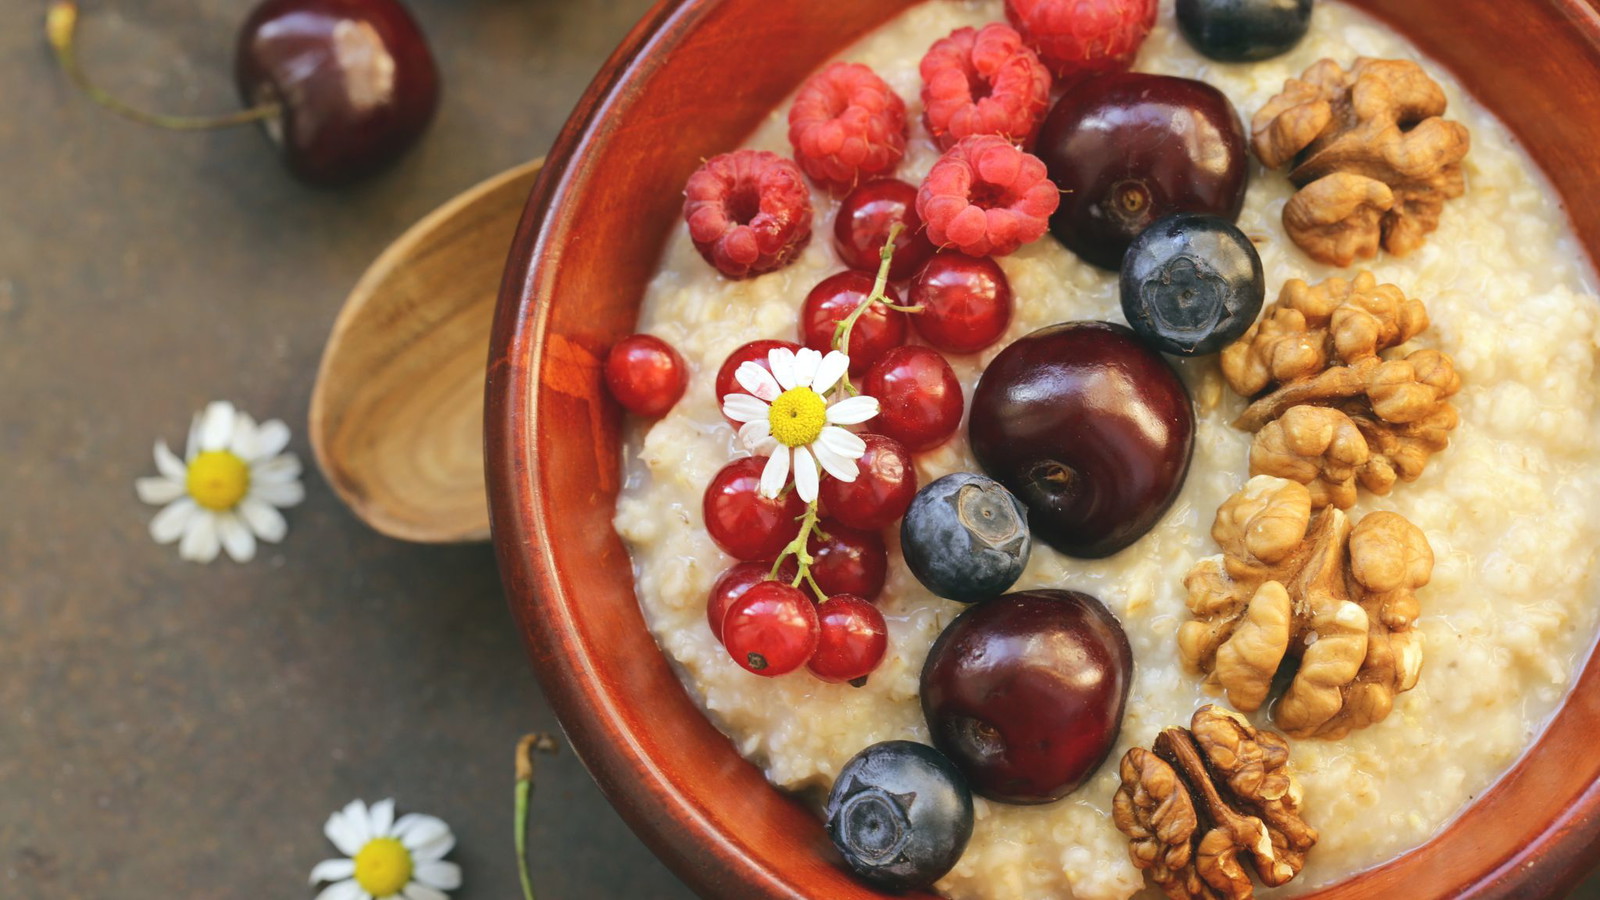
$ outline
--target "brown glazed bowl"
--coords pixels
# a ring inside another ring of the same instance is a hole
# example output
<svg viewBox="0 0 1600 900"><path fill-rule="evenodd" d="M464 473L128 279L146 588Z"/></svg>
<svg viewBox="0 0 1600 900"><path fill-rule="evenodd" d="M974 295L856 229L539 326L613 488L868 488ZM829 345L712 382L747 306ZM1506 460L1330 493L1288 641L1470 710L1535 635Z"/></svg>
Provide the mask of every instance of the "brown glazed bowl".
<svg viewBox="0 0 1600 900"><path fill-rule="evenodd" d="M582 99L558 139L524 213L499 298L487 379L486 446L493 533L509 598L539 677L580 756L612 803L677 874L706 897L848 900L883 896L845 875L819 822L799 802L773 788L698 711L646 629L634 593L630 560L611 523L619 482L621 411L602 388L601 359L612 342L633 331L640 300L670 230L680 226L681 186L700 160L736 147L813 68L910 4L912 0L666 0L632 31ZM1600 244L1600 16L1583 0L1358 0L1446 66L1514 131L1555 184L1591 256ZM1318 898L1526 898L1559 896L1594 865L1600 822L1600 671L1589 664L1551 726L1517 766L1433 841L1396 860L1312 895Z"/></svg>

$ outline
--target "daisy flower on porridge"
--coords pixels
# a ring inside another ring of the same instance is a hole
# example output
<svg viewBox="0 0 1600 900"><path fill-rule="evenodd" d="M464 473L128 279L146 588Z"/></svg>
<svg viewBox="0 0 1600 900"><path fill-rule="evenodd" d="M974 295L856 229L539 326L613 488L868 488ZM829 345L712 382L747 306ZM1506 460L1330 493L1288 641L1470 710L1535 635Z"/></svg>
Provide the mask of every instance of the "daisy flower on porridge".
<svg viewBox="0 0 1600 900"><path fill-rule="evenodd" d="M809 505L817 499L821 470L842 481L853 482L858 474L857 462L867 447L860 437L840 426L863 423L879 413L879 402L871 396L855 396L830 403L825 397L849 371L849 356L835 349L825 356L813 349L774 348L767 354L771 372L754 361L743 362L735 372L735 379L748 393L727 394L723 401L723 414L742 424L737 435L748 451L769 457L760 479L759 492L770 499L779 495L792 477L798 496Z"/></svg>
<svg viewBox="0 0 1600 900"><path fill-rule="evenodd" d="M299 478L303 467L295 454L282 452L290 440L289 428L279 419L258 423L226 401L215 401L192 419L184 459L179 459L160 438L155 442L154 455L159 475L136 480L137 495L145 503L164 506L150 522L150 535L160 544L178 542L182 559L210 563L222 550L239 563L254 558L259 540L275 543L283 539L288 526L279 509L295 506L305 498Z"/></svg>
<svg viewBox="0 0 1600 900"><path fill-rule="evenodd" d="M330 815L323 829L327 837L347 858L324 859L310 873L310 885L331 882L317 894L316 900L383 900L388 897L409 900L448 900L445 891L460 888L461 874L459 865L442 859L455 845L455 837L446 823L436 817L411 813L394 819L394 801L388 798L369 807L358 799Z"/></svg>

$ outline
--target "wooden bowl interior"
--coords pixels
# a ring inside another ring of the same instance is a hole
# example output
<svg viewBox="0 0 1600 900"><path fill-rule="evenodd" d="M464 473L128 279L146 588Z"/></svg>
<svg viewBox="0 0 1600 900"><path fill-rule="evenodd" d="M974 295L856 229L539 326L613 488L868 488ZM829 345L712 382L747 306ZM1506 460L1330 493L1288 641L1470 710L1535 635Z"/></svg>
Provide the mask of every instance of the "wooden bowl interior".
<svg viewBox="0 0 1600 900"><path fill-rule="evenodd" d="M679 187L702 159L737 146L814 67L911 3L907 0L855 0L849 3L777 3L770 0L689 0L665 4L631 34L571 118L531 199L510 262L497 315L488 386L489 475L496 541L510 597L542 681L590 772L632 825L681 876L707 896L747 898L884 897L843 874L819 822L797 801L771 788L698 711L645 627L634 595L631 562L611 523L619 482L619 410L601 388L600 364L607 346L633 330L642 294L681 209ZM1529 0L1461 5L1455 0L1358 0L1448 67L1513 129L1556 184L1587 247L1600 247L1600 167L1588 163L1600 141L1600 21L1580 0ZM1313 895L1320 898L1456 896L1470 885L1478 896L1528 897L1555 893L1585 871L1596 830L1594 786L1600 766L1588 735L1600 726L1600 685L1591 666L1534 752L1435 841L1401 859Z"/></svg>

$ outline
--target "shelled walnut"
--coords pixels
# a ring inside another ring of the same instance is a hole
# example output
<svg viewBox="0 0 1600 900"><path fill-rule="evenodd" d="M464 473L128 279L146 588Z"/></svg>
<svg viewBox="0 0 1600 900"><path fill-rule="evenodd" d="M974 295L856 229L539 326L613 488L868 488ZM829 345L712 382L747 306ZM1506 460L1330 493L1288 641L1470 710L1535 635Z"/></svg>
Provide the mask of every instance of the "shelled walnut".
<svg viewBox="0 0 1600 900"><path fill-rule="evenodd" d="M1113 823L1130 838L1130 858L1173 900L1249 900L1254 894L1247 863L1264 885L1277 887L1297 876L1319 834L1300 817L1301 789L1288 769L1289 748L1281 735L1257 730L1239 715L1208 705L1195 712L1189 729L1168 728L1157 737L1152 751L1136 746L1126 753L1120 765L1122 783L1113 800Z"/></svg>
<svg viewBox="0 0 1600 900"><path fill-rule="evenodd" d="M1251 450L1251 475L1268 474L1298 481L1311 487L1314 506L1333 505L1345 510L1355 503L1357 483L1376 494L1388 494L1397 480L1412 481L1422 474L1431 455L1445 448L1460 416L1448 399L1460 389L1460 379L1449 356L1433 349L1415 350L1403 357L1386 359L1378 355L1413 338L1430 325L1424 304L1363 270L1352 280L1334 277L1312 286L1296 278L1286 282L1279 298L1239 340L1221 352L1223 377L1238 394L1257 398L1233 424L1257 433Z"/></svg>
<svg viewBox="0 0 1600 900"><path fill-rule="evenodd" d="M1338 738L1386 718L1396 695L1415 686L1422 662L1422 637L1412 628L1419 611L1415 591L1430 581L1433 553L1421 530L1391 511L1370 513L1353 526L1342 511L1331 506L1313 514L1310 490L1295 481L1256 475L1219 508L1211 533L1224 552L1199 561L1186 578L1187 602L1196 619L1179 628L1179 655L1187 669L1222 687L1233 706L1248 713L1261 707L1286 660L1295 668L1287 688L1272 710L1275 724L1294 737Z"/></svg>
<svg viewBox="0 0 1600 900"><path fill-rule="evenodd" d="M1259 159L1271 169L1292 165L1289 177L1299 189L1284 208L1283 220L1290 237L1313 258L1332 265L1348 265L1356 258L1373 258L1380 244L1389 252L1401 256L1418 248L1438 225L1444 202L1465 193L1460 163L1470 148L1470 135L1463 125L1440 118L1448 105L1442 89L1414 61L1359 58L1348 72L1330 59L1321 60L1293 79L1252 118L1252 144Z"/></svg>

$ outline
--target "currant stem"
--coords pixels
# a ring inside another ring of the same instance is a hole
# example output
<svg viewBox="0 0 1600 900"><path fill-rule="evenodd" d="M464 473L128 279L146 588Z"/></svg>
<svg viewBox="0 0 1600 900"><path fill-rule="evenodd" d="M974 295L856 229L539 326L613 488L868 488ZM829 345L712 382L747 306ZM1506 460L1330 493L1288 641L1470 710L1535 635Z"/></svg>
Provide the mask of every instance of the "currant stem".
<svg viewBox="0 0 1600 900"><path fill-rule="evenodd" d="M213 130L247 124L277 117L283 111L279 103L270 102L233 113L207 117L166 115L150 113L126 104L92 82L83 70L76 51L75 36L79 10L73 0L55 0L48 9L46 21L46 35L60 66L76 88L97 104L129 119L148 125L179 131Z"/></svg>
<svg viewBox="0 0 1600 900"><path fill-rule="evenodd" d="M849 341L856 322L876 302L902 312L922 312L922 307L904 307L889 303L886 296L888 277L897 240L904 227L902 223L896 222L891 227L884 245L880 252L880 265L871 292L854 310L836 325L832 342L833 349L848 354ZM842 387L852 396L859 394L847 371L841 380Z"/></svg>
<svg viewBox="0 0 1600 900"><path fill-rule="evenodd" d="M768 580L777 580L782 563L787 558L792 556L796 557L798 572L789 585L797 588L803 580L809 583L819 597L823 596L823 592L810 573L810 567L814 559L807 548L811 535L823 533L817 526L819 515L819 504L813 500L807 507L802 519L799 534L783 549L775 560L769 573Z"/></svg>

